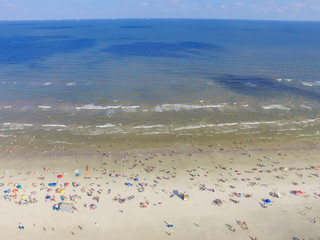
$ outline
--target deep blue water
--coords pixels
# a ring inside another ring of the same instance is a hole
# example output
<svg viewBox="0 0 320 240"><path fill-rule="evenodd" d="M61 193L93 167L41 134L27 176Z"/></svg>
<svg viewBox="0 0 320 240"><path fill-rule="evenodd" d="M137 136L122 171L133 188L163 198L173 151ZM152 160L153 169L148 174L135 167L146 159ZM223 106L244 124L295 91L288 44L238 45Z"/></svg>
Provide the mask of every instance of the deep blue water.
<svg viewBox="0 0 320 240"><path fill-rule="evenodd" d="M66 124L124 123L163 124L188 120L206 122L223 118L228 122L246 121L278 120L300 118L319 118L320 103L320 22L287 22L265 21L215 20L127 20L36 21L14 22L0 22L0 113L2 122L16 122Z"/></svg>

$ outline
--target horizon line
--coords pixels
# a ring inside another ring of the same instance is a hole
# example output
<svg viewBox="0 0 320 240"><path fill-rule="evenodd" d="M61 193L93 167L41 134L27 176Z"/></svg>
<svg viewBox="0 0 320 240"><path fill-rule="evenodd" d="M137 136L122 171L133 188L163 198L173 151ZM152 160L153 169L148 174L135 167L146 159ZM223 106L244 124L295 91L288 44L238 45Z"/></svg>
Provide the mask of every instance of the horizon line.
<svg viewBox="0 0 320 240"><path fill-rule="evenodd" d="M211 20L242 21L266 21L273 22L271 21L284 22L320 22L320 20L309 20L305 19L303 20L283 19L250 19L230 18L177 18L169 18L165 17L153 18L131 18L122 17L118 18L64 18L58 19L60 18L44 19L0 19L0 22L14 22L25 21L23 22L32 21L78 21L99 20Z"/></svg>

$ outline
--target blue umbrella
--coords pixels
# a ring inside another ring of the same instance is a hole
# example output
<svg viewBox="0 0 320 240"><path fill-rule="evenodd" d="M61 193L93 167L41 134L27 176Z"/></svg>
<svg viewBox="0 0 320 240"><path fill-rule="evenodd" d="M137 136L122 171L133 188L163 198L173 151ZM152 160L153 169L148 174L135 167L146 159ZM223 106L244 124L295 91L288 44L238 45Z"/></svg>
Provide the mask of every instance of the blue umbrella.
<svg viewBox="0 0 320 240"><path fill-rule="evenodd" d="M265 202L267 203L271 203L271 200L270 199L266 199Z"/></svg>
<svg viewBox="0 0 320 240"><path fill-rule="evenodd" d="M47 197L46 195L46 199L50 199L52 197L48 195Z"/></svg>

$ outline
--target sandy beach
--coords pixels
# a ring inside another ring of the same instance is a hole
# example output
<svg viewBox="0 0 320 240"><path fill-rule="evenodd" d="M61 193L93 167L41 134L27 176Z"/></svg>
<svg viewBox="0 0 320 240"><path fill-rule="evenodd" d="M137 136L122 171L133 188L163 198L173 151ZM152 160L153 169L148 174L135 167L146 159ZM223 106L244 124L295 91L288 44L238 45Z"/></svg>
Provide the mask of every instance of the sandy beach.
<svg viewBox="0 0 320 240"><path fill-rule="evenodd" d="M320 189L319 185L320 165L319 157L320 149L317 143L295 144L297 145L272 145L261 147L252 146L220 148L209 146L139 149L131 147L127 150L111 151L103 147L96 146L96 151L55 151L31 152L27 154L9 152L1 154L0 207L0 231L1 239L190 239L320 239ZM55 205L63 202L72 204L74 208L73 213L52 209ZM185 190L189 196L189 200L182 200Z"/></svg>

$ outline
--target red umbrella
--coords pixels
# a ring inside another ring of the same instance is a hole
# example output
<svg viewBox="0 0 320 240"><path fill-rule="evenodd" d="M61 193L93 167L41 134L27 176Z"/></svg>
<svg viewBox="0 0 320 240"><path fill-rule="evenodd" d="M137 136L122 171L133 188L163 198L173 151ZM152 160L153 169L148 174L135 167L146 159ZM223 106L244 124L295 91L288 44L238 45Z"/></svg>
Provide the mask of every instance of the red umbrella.
<svg viewBox="0 0 320 240"><path fill-rule="evenodd" d="M298 191L299 194L303 194L303 192L302 191Z"/></svg>
<svg viewBox="0 0 320 240"><path fill-rule="evenodd" d="M64 175L58 175L57 177L61 179L63 176Z"/></svg>

